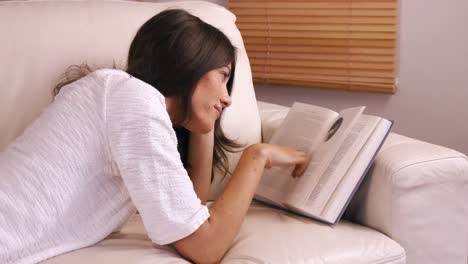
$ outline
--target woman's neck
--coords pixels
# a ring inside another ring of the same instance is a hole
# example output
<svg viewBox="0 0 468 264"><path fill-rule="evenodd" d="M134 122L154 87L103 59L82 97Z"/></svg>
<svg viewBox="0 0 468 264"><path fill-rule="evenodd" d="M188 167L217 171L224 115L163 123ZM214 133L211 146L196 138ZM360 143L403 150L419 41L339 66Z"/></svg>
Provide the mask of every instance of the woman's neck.
<svg viewBox="0 0 468 264"><path fill-rule="evenodd" d="M173 125L177 125L182 123L183 121L181 102L180 101L180 97L165 97L165 99L166 109Z"/></svg>

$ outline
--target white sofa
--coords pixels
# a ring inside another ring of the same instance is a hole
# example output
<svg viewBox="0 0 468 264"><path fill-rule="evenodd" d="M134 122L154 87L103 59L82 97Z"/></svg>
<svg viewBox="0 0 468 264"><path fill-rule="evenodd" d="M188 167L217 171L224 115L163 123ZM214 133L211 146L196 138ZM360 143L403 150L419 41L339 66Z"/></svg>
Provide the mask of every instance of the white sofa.
<svg viewBox="0 0 468 264"><path fill-rule="evenodd" d="M466 156L456 151L392 133L379 153L374 165L349 207L342 221L333 227L255 203L253 203L231 249L227 253L222 263L377 263L466 264L468 259L468 161ZM0 4L0 150L16 137L52 101L51 88L68 65L86 62L94 67L111 67L114 59L118 67L124 67L128 46L138 27L151 16L168 7L182 7L221 29L238 48L238 60L232 104L223 119L223 126L231 136L246 144L267 140L289 110L285 107L256 101L247 57L240 34L234 23L235 17L225 9L209 3L195 2L156 4L152 3L88 1L7 1ZM97 245L51 258L43 263L186 263L172 247L153 245L149 239L139 216L135 215L119 233L114 233ZM214 199L220 191L222 185L217 177L211 195ZM231 167L235 165L238 156L233 155Z"/></svg>

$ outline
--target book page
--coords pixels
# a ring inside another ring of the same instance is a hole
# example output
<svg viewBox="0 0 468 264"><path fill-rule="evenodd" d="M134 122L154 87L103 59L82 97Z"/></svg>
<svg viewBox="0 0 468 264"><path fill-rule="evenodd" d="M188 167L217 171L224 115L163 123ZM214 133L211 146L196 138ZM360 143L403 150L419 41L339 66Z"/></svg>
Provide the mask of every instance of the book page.
<svg viewBox="0 0 468 264"><path fill-rule="evenodd" d="M337 186L335 191L326 205L322 213L323 217L327 219L332 219L335 223L343 213L360 183L364 177L377 153L382 145L386 137L387 137L392 126L392 122L383 118L372 116L366 116L370 119L377 120L378 124L361 150L341 181Z"/></svg>
<svg viewBox="0 0 468 264"><path fill-rule="evenodd" d="M349 142L344 142L347 136L361 115L365 107L356 107L343 110L326 129L326 133L322 136L317 146L312 154L311 161L303 176L297 180L293 187L295 191L286 197L288 205L292 205L296 206L304 204L309 200L311 195L316 196L329 179L330 175L342 164L342 154L353 145ZM345 163L351 163L347 159Z"/></svg>
<svg viewBox="0 0 468 264"><path fill-rule="evenodd" d="M299 103L294 103L283 122L273 135L269 143L292 147L310 154L315 147L323 138L329 127L331 122L339 115L332 110L316 106ZM256 194L260 200L267 200L272 201L278 204L282 203L285 194L290 191L290 184L297 180L291 177L294 167L284 168L274 167L276 168L266 169L257 189Z"/></svg>
<svg viewBox="0 0 468 264"><path fill-rule="evenodd" d="M368 116L362 115L352 126L348 133L344 136L345 138L341 145L338 148L327 168L320 177L310 195L307 202L314 209L321 213L332 195L348 170L351 166L378 123L379 119L373 119Z"/></svg>

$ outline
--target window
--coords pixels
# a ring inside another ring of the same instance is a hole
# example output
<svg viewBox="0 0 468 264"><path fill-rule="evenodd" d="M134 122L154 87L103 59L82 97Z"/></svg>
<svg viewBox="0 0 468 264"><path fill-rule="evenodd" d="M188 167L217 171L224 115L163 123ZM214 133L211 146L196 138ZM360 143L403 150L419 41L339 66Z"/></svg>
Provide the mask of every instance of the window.
<svg viewBox="0 0 468 264"><path fill-rule="evenodd" d="M313 0L291 1L267 0L259 1L231 0L228 7L237 17L236 23L242 34L252 67L254 83L297 85L311 87L389 93L395 93L397 24L398 18L398 0Z"/></svg>

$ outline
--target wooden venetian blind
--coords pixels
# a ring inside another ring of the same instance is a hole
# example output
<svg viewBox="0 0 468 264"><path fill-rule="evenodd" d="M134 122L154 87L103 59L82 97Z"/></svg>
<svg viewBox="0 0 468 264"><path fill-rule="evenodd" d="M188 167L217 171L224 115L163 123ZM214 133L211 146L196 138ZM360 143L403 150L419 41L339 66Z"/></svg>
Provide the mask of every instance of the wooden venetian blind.
<svg viewBox="0 0 468 264"><path fill-rule="evenodd" d="M290 1L268 0L259 1L237 0L229 0L229 8L237 17L236 23L242 34L252 67L254 82L259 83L297 85L303 86L389 93L395 93L397 20L398 8L398 0L308 0Z"/></svg>

